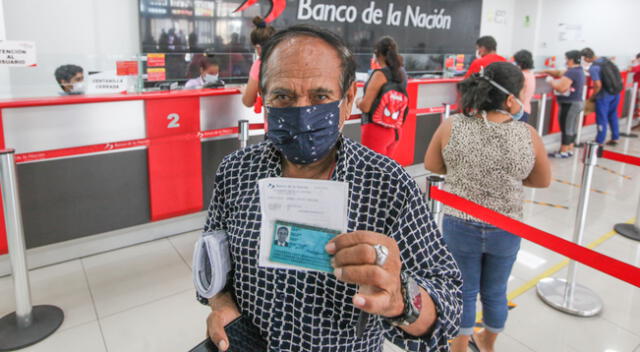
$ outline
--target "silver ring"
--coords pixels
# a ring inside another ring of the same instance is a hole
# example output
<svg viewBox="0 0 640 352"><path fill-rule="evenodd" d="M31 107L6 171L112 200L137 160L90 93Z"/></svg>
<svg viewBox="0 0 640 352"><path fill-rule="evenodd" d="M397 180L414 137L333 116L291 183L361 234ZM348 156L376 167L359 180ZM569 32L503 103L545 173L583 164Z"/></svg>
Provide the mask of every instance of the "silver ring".
<svg viewBox="0 0 640 352"><path fill-rule="evenodd" d="M383 245L377 244L372 246L374 249L376 253L376 257L375 264L379 266L384 266L388 258L389 252L388 248Z"/></svg>

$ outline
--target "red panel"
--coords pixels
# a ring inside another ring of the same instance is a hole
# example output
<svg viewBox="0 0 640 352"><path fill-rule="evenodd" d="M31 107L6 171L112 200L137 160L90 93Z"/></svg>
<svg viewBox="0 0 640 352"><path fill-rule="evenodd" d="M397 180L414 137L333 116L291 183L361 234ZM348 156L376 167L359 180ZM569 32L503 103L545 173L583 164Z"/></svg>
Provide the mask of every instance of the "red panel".
<svg viewBox="0 0 640 352"><path fill-rule="evenodd" d="M195 97L179 98L150 101L146 102L147 137L151 139L159 137L189 133L195 132L199 131L199 100L196 96Z"/></svg>
<svg viewBox="0 0 640 352"><path fill-rule="evenodd" d="M6 235L6 228L4 216L4 211L0 211L0 255L2 255L8 253L8 247ZM0 198L0 207L3 207L3 203L1 197ZM5 208L0 208L0 209L4 209Z"/></svg>
<svg viewBox="0 0 640 352"><path fill-rule="evenodd" d="M187 140L167 142L161 141L152 141L148 151L149 180L151 203L151 217L153 221L196 212L202 210L202 191L201 146L199 138L195 137Z"/></svg>
<svg viewBox="0 0 640 352"><path fill-rule="evenodd" d="M8 249L6 237L6 230L4 218L4 212L0 210L0 255L8 253ZM2 115L2 110L0 110L0 149L5 149L4 140L3 124ZM2 198L0 196L0 209L4 209L3 208Z"/></svg>
<svg viewBox="0 0 640 352"><path fill-rule="evenodd" d="M551 106L550 117L549 134L553 133L560 132L559 119L559 105L557 101L557 98L554 94L552 97L552 102Z"/></svg>
<svg viewBox="0 0 640 352"><path fill-rule="evenodd" d="M158 220L199 211L202 207L202 195L201 152L199 128L199 99L195 97L146 101L146 113L147 135L150 140L148 151L149 183L150 189L151 219ZM161 138L168 136L176 136L171 138Z"/></svg>

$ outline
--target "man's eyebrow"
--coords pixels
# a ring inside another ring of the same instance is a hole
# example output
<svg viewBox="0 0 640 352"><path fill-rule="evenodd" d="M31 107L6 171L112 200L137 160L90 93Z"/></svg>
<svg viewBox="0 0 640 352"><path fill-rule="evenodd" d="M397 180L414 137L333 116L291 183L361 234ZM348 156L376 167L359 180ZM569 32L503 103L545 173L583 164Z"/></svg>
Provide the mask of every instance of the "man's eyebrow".
<svg viewBox="0 0 640 352"><path fill-rule="evenodd" d="M271 95L282 95L295 96L295 92L293 90L281 87L277 87L272 89L270 89L268 94Z"/></svg>
<svg viewBox="0 0 640 352"><path fill-rule="evenodd" d="M310 89L309 92L315 94L325 94L330 95L334 93L334 90L326 88L320 87L318 88Z"/></svg>

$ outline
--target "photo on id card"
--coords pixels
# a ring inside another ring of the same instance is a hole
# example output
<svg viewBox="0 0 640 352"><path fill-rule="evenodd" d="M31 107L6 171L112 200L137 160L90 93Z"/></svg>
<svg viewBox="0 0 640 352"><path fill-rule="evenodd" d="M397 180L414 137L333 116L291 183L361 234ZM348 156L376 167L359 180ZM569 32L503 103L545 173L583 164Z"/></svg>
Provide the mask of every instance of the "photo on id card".
<svg viewBox="0 0 640 352"><path fill-rule="evenodd" d="M276 220L273 231L273 241L271 247L269 259L274 262L302 267L313 270L317 270L327 272L333 272L333 268L331 265L331 256L326 252L325 247L327 243L337 235L341 233L340 231Z"/></svg>

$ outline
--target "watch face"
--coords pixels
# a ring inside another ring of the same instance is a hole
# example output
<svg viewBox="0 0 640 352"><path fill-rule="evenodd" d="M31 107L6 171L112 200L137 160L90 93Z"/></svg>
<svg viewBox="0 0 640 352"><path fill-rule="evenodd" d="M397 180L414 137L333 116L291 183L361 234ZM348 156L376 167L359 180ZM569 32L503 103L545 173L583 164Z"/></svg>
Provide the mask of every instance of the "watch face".
<svg viewBox="0 0 640 352"><path fill-rule="evenodd" d="M409 288L409 297L411 297L411 299L412 305L416 308L418 312L420 312L422 307L422 298L421 293L419 287L416 282L412 279L410 279Z"/></svg>

